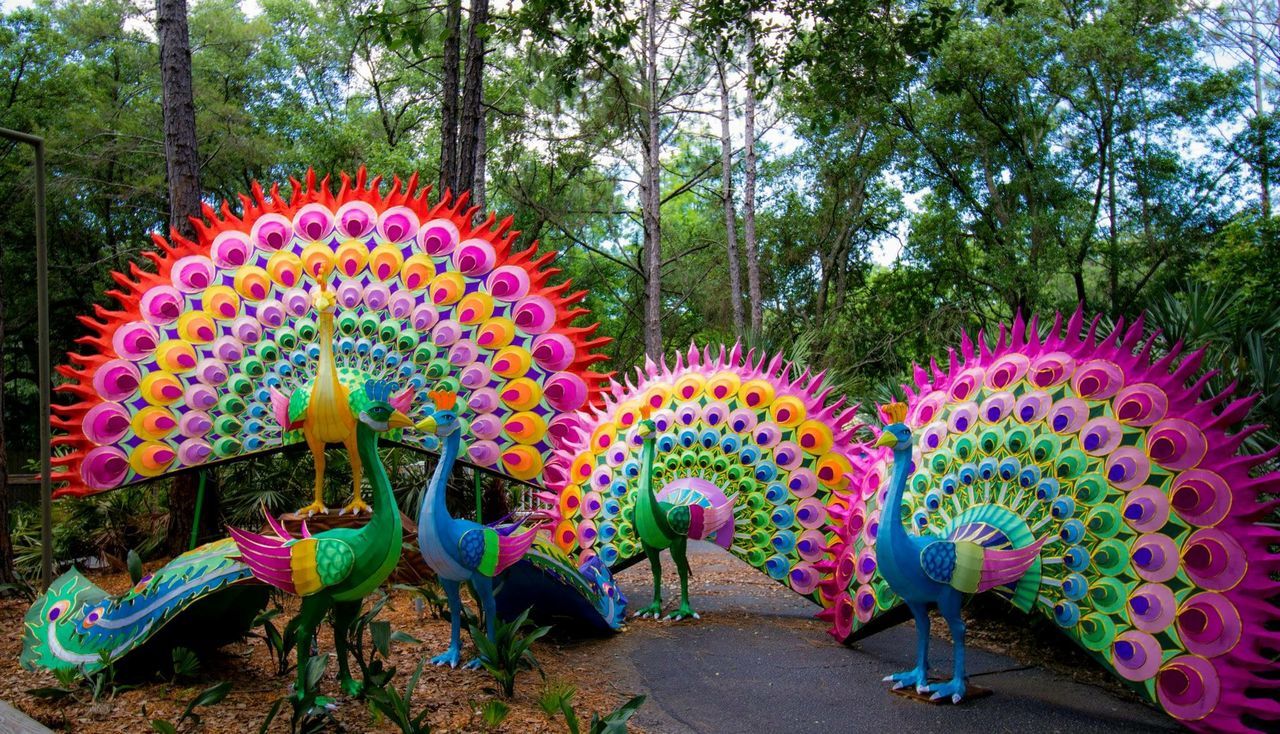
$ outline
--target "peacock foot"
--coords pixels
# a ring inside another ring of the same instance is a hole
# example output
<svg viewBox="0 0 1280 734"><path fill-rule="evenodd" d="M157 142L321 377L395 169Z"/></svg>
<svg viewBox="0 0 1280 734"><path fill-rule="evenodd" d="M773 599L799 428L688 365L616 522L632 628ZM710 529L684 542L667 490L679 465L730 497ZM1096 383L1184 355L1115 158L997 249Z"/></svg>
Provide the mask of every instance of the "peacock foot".
<svg viewBox="0 0 1280 734"><path fill-rule="evenodd" d="M946 682L930 684L926 685L921 692L930 694L930 700L940 700L949 698L953 704L957 704L962 701L966 692L966 685L964 680L960 678L955 678Z"/></svg>
<svg viewBox="0 0 1280 734"><path fill-rule="evenodd" d="M364 687L363 682L347 676L340 679L340 687L346 695L353 697L358 697L363 693Z"/></svg>
<svg viewBox="0 0 1280 734"><path fill-rule="evenodd" d="M910 686L916 687L917 692L923 693L925 687L928 683L926 670L922 668L916 668L909 671L897 673L886 676L883 680L887 682L894 682L893 690L898 690Z"/></svg>
<svg viewBox="0 0 1280 734"><path fill-rule="evenodd" d="M317 500L308 505L297 510L296 514L302 516L310 517L316 514L326 514L330 511L323 503Z"/></svg>
<svg viewBox="0 0 1280 734"><path fill-rule="evenodd" d="M447 665L452 668L456 668L460 660L460 654L458 648L450 646L446 651L431 658L431 664L438 666L442 666Z"/></svg>
<svg viewBox="0 0 1280 734"><path fill-rule="evenodd" d="M363 499L357 496L339 512L339 515L358 515L362 513L369 514L373 513L370 505L363 501Z"/></svg>
<svg viewBox="0 0 1280 734"><path fill-rule="evenodd" d="M663 619L673 621L681 621L687 619L700 619L699 614L694 611L687 603L683 603L678 609L666 615Z"/></svg>
<svg viewBox="0 0 1280 734"><path fill-rule="evenodd" d="M655 600L654 602L636 611L633 616L639 618L651 617L657 619L661 616L662 608L661 600Z"/></svg>
<svg viewBox="0 0 1280 734"><path fill-rule="evenodd" d="M483 666L483 661L481 657L478 656L470 660L463 664L463 669L474 670L480 670Z"/></svg>

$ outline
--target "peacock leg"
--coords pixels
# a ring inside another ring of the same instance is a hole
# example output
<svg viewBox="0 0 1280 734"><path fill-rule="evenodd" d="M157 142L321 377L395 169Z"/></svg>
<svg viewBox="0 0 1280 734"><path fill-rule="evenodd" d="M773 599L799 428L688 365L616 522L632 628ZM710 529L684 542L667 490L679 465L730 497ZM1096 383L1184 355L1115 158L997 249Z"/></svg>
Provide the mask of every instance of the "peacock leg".
<svg viewBox="0 0 1280 734"><path fill-rule="evenodd" d="M496 632L496 602L494 597L493 578L477 574L472 580L472 585L481 606L487 635L490 641L495 640ZM478 656L465 664L465 668L476 669L482 667L482 659Z"/></svg>
<svg viewBox="0 0 1280 734"><path fill-rule="evenodd" d="M928 656L928 650L930 631L928 608L927 604L918 602L906 602L914 618L917 634L917 654L916 667L912 670L888 675L883 680L894 682L894 691L909 686L914 686L921 693L927 684Z"/></svg>
<svg viewBox="0 0 1280 734"><path fill-rule="evenodd" d="M688 599L688 580L690 572L687 556L687 538L681 537L675 540L671 547L671 554L677 568L681 587L681 604L677 610L667 615L666 619L678 621L690 618L699 619L699 615L691 608Z"/></svg>
<svg viewBox="0 0 1280 734"><path fill-rule="evenodd" d="M309 431L304 432L309 449L313 455L315 476L313 492L314 499L312 503L299 509L296 514L307 516L318 514L327 514L328 510L323 501L324 476L326 463L325 458L325 443Z"/></svg>
<svg viewBox="0 0 1280 734"><path fill-rule="evenodd" d="M633 616L638 617L652 616L656 619L660 616L662 607L661 592L661 573L660 550L643 543L643 549L650 562L653 577L654 597L651 604L637 611Z"/></svg>
<svg viewBox="0 0 1280 734"><path fill-rule="evenodd" d="M451 617L451 640L449 648L445 652L431 658L431 663L438 666L447 665L451 667L457 667L460 657L460 643L461 605L460 582L441 578L440 582L448 599Z"/></svg>
<svg viewBox="0 0 1280 734"><path fill-rule="evenodd" d="M310 701L312 706L332 706L334 702L332 698L317 695L316 691L308 690L307 678L311 653L316 631L330 605L330 600L322 595L303 597L298 620L296 653L297 657L297 676L293 696L299 703L306 704Z"/></svg>
<svg viewBox="0 0 1280 734"><path fill-rule="evenodd" d="M372 507L362 499L362 464L356 443L356 434L354 430L343 442L348 452L353 478L353 492L351 501L340 511L340 515L349 513L356 514L363 512L369 515L372 511Z"/></svg>
<svg viewBox="0 0 1280 734"><path fill-rule="evenodd" d="M938 601L939 611L947 623L953 638L954 650L954 660L953 679L947 682L926 685L923 692L932 694L931 700L950 698L953 703L959 703L966 693L965 672L965 639L966 627L961 614L962 593L949 588Z"/></svg>
<svg viewBox="0 0 1280 734"><path fill-rule="evenodd" d="M348 661L349 653L349 635L352 624L359 612L361 606L359 601L334 603L333 626L335 649L338 660L340 688L349 696L359 696L363 691L363 682L353 679L350 674Z"/></svg>

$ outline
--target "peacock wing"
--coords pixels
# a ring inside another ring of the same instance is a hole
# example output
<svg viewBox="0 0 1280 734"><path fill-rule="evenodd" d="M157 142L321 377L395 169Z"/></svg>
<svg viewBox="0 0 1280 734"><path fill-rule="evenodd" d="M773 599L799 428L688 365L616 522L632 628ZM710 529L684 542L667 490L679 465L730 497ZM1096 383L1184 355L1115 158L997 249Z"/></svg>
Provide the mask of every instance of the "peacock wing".
<svg viewBox="0 0 1280 734"><path fill-rule="evenodd" d="M458 542L458 560L465 568L487 576L494 576L498 565L500 545L498 532L492 528L484 527L475 527L463 533Z"/></svg>
<svg viewBox="0 0 1280 734"><path fill-rule="evenodd" d="M307 596L341 584L350 576L355 564L355 555L350 545L343 540L319 535L294 541L290 546L290 565L291 575L298 595Z"/></svg>

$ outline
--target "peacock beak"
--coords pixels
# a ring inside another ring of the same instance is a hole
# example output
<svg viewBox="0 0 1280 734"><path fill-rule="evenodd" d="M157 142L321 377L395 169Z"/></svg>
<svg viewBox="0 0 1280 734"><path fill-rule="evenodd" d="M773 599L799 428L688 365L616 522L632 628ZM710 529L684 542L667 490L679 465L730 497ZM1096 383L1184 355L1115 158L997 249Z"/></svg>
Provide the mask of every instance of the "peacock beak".
<svg viewBox="0 0 1280 734"><path fill-rule="evenodd" d="M433 433L437 432L437 423L434 414L425 418L414 425L414 428L419 431Z"/></svg>
<svg viewBox="0 0 1280 734"><path fill-rule="evenodd" d="M888 431L883 431L874 445L876 447L888 447L893 448L898 444L898 440L894 434Z"/></svg>
<svg viewBox="0 0 1280 734"><path fill-rule="evenodd" d="M410 428L414 427L414 422L400 410L395 410L389 418L387 422L390 429L397 429Z"/></svg>

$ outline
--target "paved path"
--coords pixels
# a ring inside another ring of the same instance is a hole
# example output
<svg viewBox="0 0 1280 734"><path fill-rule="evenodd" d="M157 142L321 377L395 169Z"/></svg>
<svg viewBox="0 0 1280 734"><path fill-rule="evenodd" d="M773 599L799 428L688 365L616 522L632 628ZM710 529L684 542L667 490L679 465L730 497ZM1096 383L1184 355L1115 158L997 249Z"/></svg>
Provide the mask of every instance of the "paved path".
<svg viewBox="0 0 1280 734"><path fill-rule="evenodd" d="M594 654L607 659L619 690L649 694L635 721L648 731L669 734L727 734L789 732L882 732L886 734L923 734L929 732L992 734L1000 732L1133 733L1176 730L1170 720L1148 707L1042 669L1024 667L1007 657L969 648L968 657L971 680L995 691L991 697L954 706L929 705L891 694L881 680L886 673L907 668L914 649L914 629L910 622L862 641L852 648L841 646L825 634L826 624L812 618L816 608L759 574L743 576L744 564L717 548L700 543L689 550L695 575L690 598L703 620L676 624L634 619L628 632L594 647ZM618 575L633 609L647 603L653 594L648 564L639 564ZM933 670L950 669L950 645L934 640ZM678 598L670 561L664 556L667 607Z"/></svg>
<svg viewBox="0 0 1280 734"><path fill-rule="evenodd" d="M7 734L53 734L50 730L31 719L4 701L0 701L0 732Z"/></svg>

